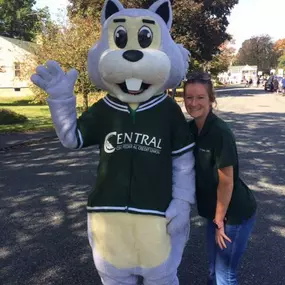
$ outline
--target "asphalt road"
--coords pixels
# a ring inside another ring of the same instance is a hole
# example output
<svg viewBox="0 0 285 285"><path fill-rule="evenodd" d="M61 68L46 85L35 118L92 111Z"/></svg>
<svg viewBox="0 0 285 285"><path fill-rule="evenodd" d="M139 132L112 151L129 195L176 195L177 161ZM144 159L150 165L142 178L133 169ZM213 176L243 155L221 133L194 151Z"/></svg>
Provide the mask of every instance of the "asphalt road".
<svg viewBox="0 0 285 285"><path fill-rule="evenodd" d="M85 208L87 196L94 181L99 154L95 148L79 151L69 151L64 149L56 139L9 150L0 154L0 282L4 285L92 285L101 284L94 267L86 233L86 213ZM254 190L258 205L257 221L239 270L240 285L285 285L285 127L285 97L272 94L264 94L263 90L230 88L218 91L218 112L232 127L238 142L242 177ZM180 285L205 285L207 272L203 222L194 209L192 216L191 238L187 245L179 271Z"/></svg>

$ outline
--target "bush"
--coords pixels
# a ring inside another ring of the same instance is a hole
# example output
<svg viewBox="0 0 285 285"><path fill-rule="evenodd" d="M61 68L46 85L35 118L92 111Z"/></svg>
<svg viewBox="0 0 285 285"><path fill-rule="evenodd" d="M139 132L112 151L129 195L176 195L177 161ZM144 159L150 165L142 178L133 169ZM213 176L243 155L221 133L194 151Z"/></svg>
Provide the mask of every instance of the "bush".
<svg viewBox="0 0 285 285"><path fill-rule="evenodd" d="M23 123L27 121L28 119L26 116L22 115L10 110L4 109L0 109L0 125L5 125L12 124Z"/></svg>

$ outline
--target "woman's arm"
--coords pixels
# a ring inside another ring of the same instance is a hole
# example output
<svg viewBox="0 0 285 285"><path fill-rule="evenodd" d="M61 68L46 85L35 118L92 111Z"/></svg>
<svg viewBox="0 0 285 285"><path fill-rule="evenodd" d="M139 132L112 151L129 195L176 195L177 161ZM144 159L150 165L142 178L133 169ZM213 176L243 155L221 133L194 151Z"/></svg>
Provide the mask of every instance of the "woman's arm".
<svg viewBox="0 0 285 285"><path fill-rule="evenodd" d="M233 189L233 166L229 166L219 169L218 168L218 173L219 181L217 191L217 200L215 218L215 222L219 223L224 221L224 218L226 214L231 198Z"/></svg>
<svg viewBox="0 0 285 285"><path fill-rule="evenodd" d="M215 237L216 242L221 249L226 248L225 239L230 242L231 241L226 235L224 231L224 219L231 199L233 190L233 166L230 166L218 169L218 173L219 181L217 191L217 200L215 217L214 221L217 226Z"/></svg>

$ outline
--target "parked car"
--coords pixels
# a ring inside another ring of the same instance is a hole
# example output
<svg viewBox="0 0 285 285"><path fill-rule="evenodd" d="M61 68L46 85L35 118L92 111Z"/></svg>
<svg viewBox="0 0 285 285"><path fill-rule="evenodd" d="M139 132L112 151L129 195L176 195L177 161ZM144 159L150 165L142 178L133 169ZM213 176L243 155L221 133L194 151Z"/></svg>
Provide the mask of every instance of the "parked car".
<svg viewBox="0 0 285 285"><path fill-rule="evenodd" d="M276 92L278 91L278 84L280 80L281 77L275 76L270 76L266 81L264 87L264 89L265 91Z"/></svg>

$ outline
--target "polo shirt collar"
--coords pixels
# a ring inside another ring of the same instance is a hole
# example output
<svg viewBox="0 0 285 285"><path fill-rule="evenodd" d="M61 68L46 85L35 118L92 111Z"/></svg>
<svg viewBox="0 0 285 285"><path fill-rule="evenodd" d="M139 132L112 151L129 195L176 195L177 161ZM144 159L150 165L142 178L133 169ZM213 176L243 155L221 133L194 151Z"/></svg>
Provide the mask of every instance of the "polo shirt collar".
<svg viewBox="0 0 285 285"><path fill-rule="evenodd" d="M217 118L217 117L212 111L211 109L210 112L208 114L202 129L200 133L200 136L202 136L208 133L209 129L211 128L212 122L216 120Z"/></svg>

